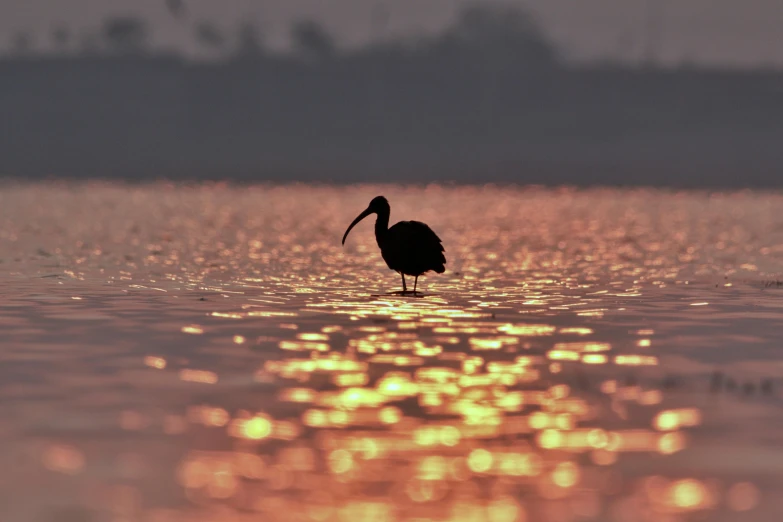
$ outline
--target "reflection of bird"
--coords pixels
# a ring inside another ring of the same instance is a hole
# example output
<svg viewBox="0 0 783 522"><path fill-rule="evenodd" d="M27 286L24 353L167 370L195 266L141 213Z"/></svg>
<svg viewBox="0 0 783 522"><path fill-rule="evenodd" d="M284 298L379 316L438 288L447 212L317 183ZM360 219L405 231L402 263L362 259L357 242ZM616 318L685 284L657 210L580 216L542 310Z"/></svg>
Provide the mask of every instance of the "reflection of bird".
<svg viewBox="0 0 783 522"><path fill-rule="evenodd" d="M377 215L375 227L376 239L383 258L389 268L401 274L403 285L403 293L407 293L405 275L415 276L413 295L415 295L417 282L419 276L430 270L440 273L444 273L446 260L440 238L425 224L417 221L402 221L389 228L390 207L388 201L381 195L372 200L368 208L353 221L345 232L342 242L344 244L348 234L355 225L363 219L373 213Z"/></svg>

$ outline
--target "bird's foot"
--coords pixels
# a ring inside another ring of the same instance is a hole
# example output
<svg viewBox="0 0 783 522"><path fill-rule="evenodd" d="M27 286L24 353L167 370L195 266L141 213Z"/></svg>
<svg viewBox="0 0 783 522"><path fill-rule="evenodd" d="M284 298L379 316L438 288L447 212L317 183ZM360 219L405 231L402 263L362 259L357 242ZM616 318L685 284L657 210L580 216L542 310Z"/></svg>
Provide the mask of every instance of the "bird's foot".
<svg viewBox="0 0 783 522"><path fill-rule="evenodd" d="M419 291L404 290L402 291L397 291L391 292L385 295L391 296L412 297L425 297L425 295Z"/></svg>

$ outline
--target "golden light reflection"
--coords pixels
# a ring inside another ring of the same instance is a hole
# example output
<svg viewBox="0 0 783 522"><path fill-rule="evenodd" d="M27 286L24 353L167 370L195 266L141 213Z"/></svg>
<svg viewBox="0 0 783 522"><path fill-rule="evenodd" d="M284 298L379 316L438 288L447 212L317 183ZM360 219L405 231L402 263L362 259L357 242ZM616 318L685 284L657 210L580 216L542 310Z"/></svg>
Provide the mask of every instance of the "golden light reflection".
<svg viewBox="0 0 783 522"><path fill-rule="evenodd" d="M669 486L667 493L668 502L674 507L684 510L694 510L704 508L709 504L710 500L709 492L702 482L692 479L677 480Z"/></svg>
<svg viewBox="0 0 783 522"><path fill-rule="evenodd" d="M388 373L385 377L378 382L377 388L380 393L387 396L398 398L416 396L419 392L418 385L410 381L406 373Z"/></svg>
<svg viewBox="0 0 783 522"><path fill-rule="evenodd" d="M217 408L202 408L201 412L202 416L202 423L208 426L221 427L226 425L230 419L230 415L225 409L216 407Z"/></svg>
<svg viewBox="0 0 783 522"><path fill-rule="evenodd" d="M658 450L661 454L668 455L684 450L686 445L686 440L684 435L679 432L672 432L661 435L658 442Z"/></svg>
<svg viewBox="0 0 783 522"><path fill-rule="evenodd" d="M332 381L336 386L343 387L355 387L367 385L369 381L369 377L368 374L356 372L357 373L344 373L334 374L332 377Z"/></svg>
<svg viewBox="0 0 783 522"><path fill-rule="evenodd" d="M288 402L311 403L316 401L317 393L315 390L306 388L287 388L282 390L281 390L278 396L279 400Z"/></svg>
<svg viewBox="0 0 783 522"><path fill-rule="evenodd" d="M563 342L561 343L556 343L554 347L554 351L571 351L583 353L590 353L610 351L611 349L611 344L600 342Z"/></svg>
<svg viewBox="0 0 783 522"><path fill-rule="evenodd" d="M283 350L296 351L310 351L327 352L330 350L330 346L326 343L319 342L299 341L279 341L279 348Z"/></svg>
<svg viewBox="0 0 783 522"><path fill-rule="evenodd" d="M183 326L180 330L184 333L199 335L204 333L204 331L202 327L198 325L189 325L187 326Z"/></svg>
<svg viewBox="0 0 783 522"><path fill-rule="evenodd" d="M570 334L582 336L590 335L594 333L593 328L581 327L566 327L559 329L559 333L564 334Z"/></svg>
<svg viewBox="0 0 783 522"><path fill-rule="evenodd" d="M432 456L424 457L419 464L417 476L423 480L443 480L446 476L448 469L448 464L445 457L436 455Z"/></svg>
<svg viewBox="0 0 783 522"><path fill-rule="evenodd" d="M240 313L232 313L216 312L212 312L210 316L222 318L238 319L242 319L246 316L245 315ZM190 332L188 333L192 333L194 332Z"/></svg>
<svg viewBox="0 0 783 522"><path fill-rule="evenodd" d="M540 447L546 449L554 449L562 447L565 443L565 436L560 431L553 429L548 429L539 433L537 440Z"/></svg>
<svg viewBox="0 0 783 522"><path fill-rule="evenodd" d="M655 366L659 364L658 358L654 356L628 355L619 355L614 358L614 363L618 365L637 366Z"/></svg>
<svg viewBox="0 0 783 522"><path fill-rule="evenodd" d="M506 496L490 501L487 507L487 520L495 522L526 522L527 516L523 507L512 497Z"/></svg>
<svg viewBox="0 0 783 522"><path fill-rule="evenodd" d="M671 431L676 430L682 427L690 427L699 425L701 422L701 412L695 408L682 408L680 409L666 410L657 414L653 420L653 426L660 431Z"/></svg>
<svg viewBox="0 0 783 522"><path fill-rule="evenodd" d="M328 459L329 467L332 472L336 474L344 474L351 470L354 466L353 456L349 451L342 449L338 449L330 452Z"/></svg>
<svg viewBox="0 0 783 522"><path fill-rule="evenodd" d="M159 369L165 369L167 364L166 359L161 357L153 356L146 356L144 359L144 364L152 368Z"/></svg>
<svg viewBox="0 0 783 522"><path fill-rule="evenodd" d="M222 405L200 405L187 417L184 429L172 420L170 432L230 437L231 450L211 453L190 452L180 472L189 499L198 505L246 509L258 517L277 521L283 512L293 519L354 522L355 520L388 520L390 522L570 520L611 514L620 500L618 480L632 485L634 476L625 476L624 459L677 459L690 443L689 429L701 423L701 410L681 406L685 400L668 387L659 387L656 367L666 361L666 329L640 328L624 317L651 288L646 276L656 273L655 285L673 285L678 274L660 263L661 237L645 252L617 225L608 245L576 245L582 239L593 237L596 222L571 229L580 239L550 243L544 232L530 227L523 232L491 230L510 245L530 245L518 240L533 235L545 248L535 253L529 246L514 246L508 255L486 250L476 255L469 232L454 249L462 263L459 275L449 273L433 281L422 299L385 295L374 264L383 266L379 257L365 267L372 240L341 250L320 238L316 243L297 242L296 235L282 229L279 237L264 239L263 248L253 247L258 265L240 287L211 282L209 286L233 303L206 312L205 324L182 327L185 333L208 333L254 356L249 384L241 373L221 370L219 385L203 390L205 399ZM697 479L665 480L647 510L656 514L686 513L714 505L714 491ZM218 384L217 373L178 368L180 380ZM144 359L146 367L205 364L195 358ZM276 256L290 256L285 277L267 276ZM736 489L736 511L753 503L745 485ZM325 273L311 273L313 264L323 263ZM320 225L327 235L333 226L330 219Z"/></svg>
<svg viewBox="0 0 783 522"><path fill-rule="evenodd" d="M738 333L729 305L753 283L728 280L747 268L757 279L777 272L779 195L678 193L638 190L459 187L197 186L5 187L4 266L23 275L56 274L23 280L33 288L8 295L5 323L21 325L18 341L36 341L7 353L8 371L22 374L5 382L10 448L22 464L31 451L42 469L68 475L39 477L10 458L8 476L49 489L54 502L99 501L82 512L113 520L317 521L446 522L545 522L713 519L696 511L728 507L741 519L761 502L759 488L742 475L755 458L736 467L706 466L702 471L723 476L690 478L713 446L703 445L712 417L721 413L744 425L745 415L774 406L774 393L744 393L741 415L734 418L730 394L699 399L703 378L678 386L678 356L685 374L700 372L689 352L716 340L763 349L766 332ZM419 279L420 297L393 295L399 277L387 270L368 229L343 248L338 240L354 211L378 193L389 194L397 216L424 220L442 235L449 260L447 273ZM96 336L111 343L91 343L89 306L98 302L123 336ZM50 315L67 338L77 339L72 349L48 352L44 342L57 335L31 318ZM191 507L168 503L171 456L183 452L176 476ZM753 310L776 315L774 291L753 289ZM27 382L28 367L41 357L56 370L49 378ZM114 487L121 484L143 497L110 505ZM47 495L39 495L41 516L69 516L51 508ZM81 219L96 210L105 207L102 219ZM71 354L80 364L58 364ZM124 292L129 299L100 298ZM115 450L138 456L115 458ZM108 280L107 289L88 284Z"/></svg>
<svg viewBox="0 0 783 522"><path fill-rule="evenodd" d="M381 410L378 417L384 424L395 424L399 422L402 417L402 413L398 408L394 407L386 407Z"/></svg>
<svg viewBox="0 0 783 522"><path fill-rule="evenodd" d="M580 478L580 474L578 466L572 462L562 462L557 464L552 473L552 481L558 486L564 488L569 488L575 486L578 482Z"/></svg>
<svg viewBox="0 0 783 522"><path fill-rule="evenodd" d="M241 434L246 438L252 440L260 440L269 436L272 431L272 423L268 417L264 416L257 416L243 422L240 429Z"/></svg>
<svg viewBox="0 0 783 522"><path fill-rule="evenodd" d="M606 364L608 361L608 357L603 354L585 354L581 356L581 361L585 364Z"/></svg>
<svg viewBox="0 0 783 522"><path fill-rule="evenodd" d="M552 360L563 361L580 361L580 354L575 351L553 349L547 352L547 357Z"/></svg>
<svg viewBox="0 0 783 522"><path fill-rule="evenodd" d="M470 469L476 473L484 473L489 471L493 464L493 457L491 453L484 449L476 449L469 454L467 462Z"/></svg>
<svg viewBox="0 0 783 522"><path fill-rule="evenodd" d="M306 341L325 341L329 340L329 336L325 334L319 333L301 333L296 336L299 339Z"/></svg>
<svg viewBox="0 0 783 522"><path fill-rule="evenodd" d="M193 382L205 384L214 384L218 382L218 376L214 372L203 370L184 369L179 372L179 376L182 381Z"/></svg>

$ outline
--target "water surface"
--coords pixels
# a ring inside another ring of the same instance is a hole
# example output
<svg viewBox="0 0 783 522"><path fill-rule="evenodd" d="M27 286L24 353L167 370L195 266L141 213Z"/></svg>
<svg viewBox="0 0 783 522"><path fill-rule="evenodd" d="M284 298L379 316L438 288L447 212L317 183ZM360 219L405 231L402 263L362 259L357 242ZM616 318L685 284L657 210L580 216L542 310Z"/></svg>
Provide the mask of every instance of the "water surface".
<svg viewBox="0 0 783 522"><path fill-rule="evenodd" d="M567 190L374 186L352 187L42 185L6 185L0 192L0 448L0 516L10 521L472 521L774 521L782 510L783 426L779 386L783 258L783 196L748 192L719 194L634 190ZM417 219L427 223L444 239L448 272L419 280L425 298L396 297L400 278L383 264L367 219L340 245L345 226L379 193L392 203L392 220Z"/></svg>

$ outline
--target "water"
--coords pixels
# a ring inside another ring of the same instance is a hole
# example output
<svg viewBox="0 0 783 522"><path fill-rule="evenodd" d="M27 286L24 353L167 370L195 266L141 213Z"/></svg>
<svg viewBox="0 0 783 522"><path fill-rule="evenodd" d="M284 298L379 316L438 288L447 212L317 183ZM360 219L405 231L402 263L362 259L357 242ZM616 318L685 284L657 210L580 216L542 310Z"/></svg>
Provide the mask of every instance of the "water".
<svg viewBox="0 0 783 522"><path fill-rule="evenodd" d="M776 282L783 270L783 196L747 192L716 195L645 190L558 190L481 188L148 186L42 184L4 187L0 193L0 334L0 518L5 521L418 521L773 521L783 508L780 333L783 291ZM370 220L356 227L343 248L339 243L346 226L379 193L391 201L393 221L416 218L429 224L444 240L448 272L421 278L422 298L396 296L400 278L385 267L375 244Z"/></svg>

